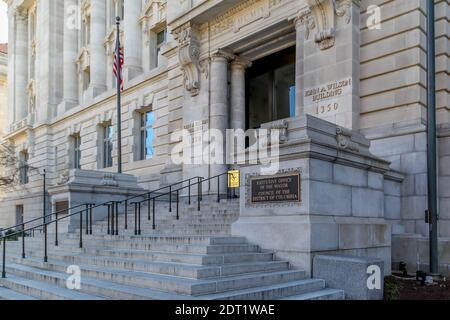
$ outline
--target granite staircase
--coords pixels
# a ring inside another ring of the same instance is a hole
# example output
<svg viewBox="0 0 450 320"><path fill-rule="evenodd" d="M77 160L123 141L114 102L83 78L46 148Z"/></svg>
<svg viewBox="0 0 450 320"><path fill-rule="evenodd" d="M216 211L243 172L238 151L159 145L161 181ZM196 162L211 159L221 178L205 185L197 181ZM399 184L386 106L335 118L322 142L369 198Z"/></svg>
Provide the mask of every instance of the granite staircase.
<svg viewBox="0 0 450 320"><path fill-rule="evenodd" d="M231 225L238 217L239 205L237 200L223 200L219 202L206 201L198 212L196 204L184 204L178 221L174 212L168 213L168 203L158 203L157 229L153 230L151 221L147 221L146 208L142 207L141 235L134 235L134 214L130 214L129 228L125 231L123 211L119 218L119 236L107 235L107 221L100 221L93 225L93 235L83 235L83 248L79 249L79 232L59 234L59 246L54 246L53 235L49 229L48 246L48 262L43 262L43 234L26 238L26 258L22 259L22 241L8 241L6 253L6 279L0 279L0 299L25 300L41 299L64 300L92 300L115 299L156 300L256 300L279 299L304 300L321 299L344 299L343 291L326 288L324 280L308 278L305 271L291 268L289 262L276 260L274 252L262 250L259 246L248 243L245 238L230 236ZM81 273L81 288L77 290L68 289L67 281L71 274L67 273L69 266L77 266Z"/></svg>

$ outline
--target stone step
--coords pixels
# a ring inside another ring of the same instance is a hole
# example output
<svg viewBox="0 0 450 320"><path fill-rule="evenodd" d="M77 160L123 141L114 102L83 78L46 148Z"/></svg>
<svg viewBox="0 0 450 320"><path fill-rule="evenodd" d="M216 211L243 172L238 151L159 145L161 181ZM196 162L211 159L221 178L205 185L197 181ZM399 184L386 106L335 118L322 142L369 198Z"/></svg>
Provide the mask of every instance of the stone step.
<svg viewBox="0 0 450 320"><path fill-rule="evenodd" d="M88 265L79 265L82 276L93 278L100 280L106 280L121 284L153 289L171 293L182 294L196 296L242 289L275 284L285 283L290 281L301 280L305 279L305 272L295 270L272 272L267 272L255 273L243 275L201 280L196 280L187 278L142 272L134 272L118 269L99 267ZM49 280L41 275L26 268L31 267L64 273L70 264L59 261L49 261L49 263L44 263L40 260L27 259L23 260L16 258L17 264L12 263L8 263L6 268L7 272L37 281L45 281Z"/></svg>
<svg viewBox="0 0 450 320"><path fill-rule="evenodd" d="M14 300L19 301L32 300L36 300L34 297L20 293L4 287L0 287L0 300Z"/></svg>
<svg viewBox="0 0 450 320"><path fill-rule="evenodd" d="M210 278L260 272L265 272L289 270L289 263L284 261L253 262L247 263L240 263L211 266L206 266L191 264L169 262L153 261L107 257L99 257L88 255L69 254L61 255L49 254L50 261L61 261L75 265L88 265L133 271L139 271L166 275L170 275L195 279L206 279ZM20 256L14 255L8 255L8 261L13 261L16 263L24 263ZM27 259L32 258L41 262L41 256L34 256L28 252Z"/></svg>
<svg viewBox="0 0 450 320"><path fill-rule="evenodd" d="M219 244L215 245L197 244L180 244L162 243L136 242L118 241L112 240L108 241L83 241L83 249L97 248L100 247L107 249L118 249L143 250L163 252L182 253L213 254L241 253L260 252L260 248L256 245L246 244ZM57 252L64 251L69 251L76 250L75 252L80 251L78 241L74 239L70 239L65 241L60 242L58 246L54 246L53 239L48 241L48 253L55 249ZM43 241L26 241L26 249L43 250ZM7 254L11 250L15 250L14 252L21 252L21 243L17 242L14 246L7 247Z"/></svg>
<svg viewBox="0 0 450 320"><path fill-rule="evenodd" d="M114 283L110 281L105 281L82 276L80 286L81 286L80 290L71 290L71 292L76 292L85 295L87 294L93 296L95 301L99 297L103 297L111 299L136 300L190 300L194 298L186 295L172 294L160 291L121 284ZM26 287L27 283L30 282L32 288L35 283L40 285L44 290L48 288L47 283L49 282L60 288L66 288L66 282L69 275L66 273L51 271L22 265L19 269L15 269L15 271L19 270L18 273L29 276L31 278L36 278L41 279L40 281L30 280L13 275L8 275L8 280L18 278L23 279L22 283ZM49 287L53 290L53 286Z"/></svg>
<svg viewBox="0 0 450 320"><path fill-rule="evenodd" d="M157 251L122 249L118 249L88 248L80 249L78 248L60 247L49 246L48 252L49 256L59 256L79 254L83 254L98 256L114 257L128 259L141 259L151 261L174 262L190 264L209 265L215 265L235 263L274 261L274 252L259 252L239 253L217 254L204 254ZM42 258L43 256L43 250L41 245L34 245L34 250L28 244L26 247L26 255L31 255ZM13 248L8 246L7 255L14 255L17 257L21 257L21 246L18 245Z"/></svg>
<svg viewBox="0 0 450 320"><path fill-rule="evenodd" d="M47 282L38 281L18 276L11 272L11 267L6 268L10 274L4 279L0 279L0 285L10 289L21 294L43 300L102 300L105 298L65 288L63 288Z"/></svg>
<svg viewBox="0 0 450 320"><path fill-rule="evenodd" d="M238 290L235 291L209 295L203 297L204 299L213 300L270 300L284 298L293 295L297 295L309 292L319 291L325 288L325 281L318 279L305 279L303 280L293 281L281 284L276 284L254 288Z"/></svg>
<svg viewBox="0 0 450 320"><path fill-rule="evenodd" d="M344 300L345 298L345 294L343 290L329 289L323 289L323 290L311 292L307 292L302 294L295 295L287 297L281 298L281 300Z"/></svg>
<svg viewBox="0 0 450 320"><path fill-rule="evenodd" d="M243 262L254 262L273 261L273 252L261 253L244 253L205 255L207 254L194 254L178 253L162 252L142 250L114 249L106 250L108 249L87 249L84 251L88 254L93 254L99 256L107 256L131 259L147 259L151 261L163 261L195 264L208 265L212 265Z"/></svg>
<svg viewBox="0 0 450 320"><path fill-rule="evenodd" d="M201 244L212 245L243 244L247 244L247 241L245 237L222 236L213 236L191 235L182 236L178 235L169 235L153 233L142 233L141 235L135 236L134 234L113 236L103 234L95 235L87 235L83 234L83 239L90 242L97 241L122 241L138 243L141 242L181 244ZM79 240L79 234L73 233L68 234L62 234L58 235L60 241L64 241L69 240L74 243L78 244ZM55 234L48 234L49 239L55 239ZM40 236L34 239L44 239Z"/></svg>

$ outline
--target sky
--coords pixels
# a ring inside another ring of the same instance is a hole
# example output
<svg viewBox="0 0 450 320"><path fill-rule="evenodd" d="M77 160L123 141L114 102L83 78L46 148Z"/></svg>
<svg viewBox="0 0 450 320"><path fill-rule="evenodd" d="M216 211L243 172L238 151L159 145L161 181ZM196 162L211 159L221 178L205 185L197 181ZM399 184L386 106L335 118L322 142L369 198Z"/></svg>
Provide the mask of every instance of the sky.
<svg viewBox="0 0 450 320"><path fill-rule="evenodd" d="M8 29L7 10L7 5L2 1L0 1L0 43L3 43L8 42Z"/></svg>

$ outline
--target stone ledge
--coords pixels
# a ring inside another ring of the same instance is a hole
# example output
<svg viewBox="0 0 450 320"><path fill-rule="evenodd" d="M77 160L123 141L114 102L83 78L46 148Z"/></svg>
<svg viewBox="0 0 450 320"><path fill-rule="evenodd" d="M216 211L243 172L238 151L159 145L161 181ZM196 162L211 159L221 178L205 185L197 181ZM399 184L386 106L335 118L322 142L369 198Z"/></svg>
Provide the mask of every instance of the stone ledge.
<svg viewBox="0 0 450 320"><path fill-rule="evenodd" d="M384 263L381 259L363 257L336 255L316 255L313 260L313 277L325 280L328 286L335 289L345 290L345 298L351 300L383 300L383 285ZM371 265L379 268L380 285L380 289L368 289L368 282L373 283L369 279L372 275ZM350 273L353 276L349 277Z"/></svg>

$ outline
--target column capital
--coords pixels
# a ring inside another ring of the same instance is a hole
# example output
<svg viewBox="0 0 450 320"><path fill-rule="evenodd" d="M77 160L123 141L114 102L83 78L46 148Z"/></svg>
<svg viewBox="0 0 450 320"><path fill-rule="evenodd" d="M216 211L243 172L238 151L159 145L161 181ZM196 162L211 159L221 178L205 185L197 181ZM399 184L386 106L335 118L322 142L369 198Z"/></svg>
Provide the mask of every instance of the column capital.
<svg viewBox="0 0 450 320"><path fill-rule="evenodd" d="M231 63L231 68L234 69L234 68L239 69L246 69L252 66L252 62L248 59L244 57L236 56L234 60Z"/></svg>
<svg viewBox="0 0 450 320"><path fill-rule="evenodd" d="M17 8L14 13L14 17L15 17L17 22L24 22L26 21L28 17L27 10L22 8Z"/></svg>
<svg viewBox="0 0 450 320"><path fill-rule="evenodd" d="M229 61L233 60L237 57L234 54L224 49L218 49L211 54L211 59L213 62L216 61L224 60Z"/></svg>

